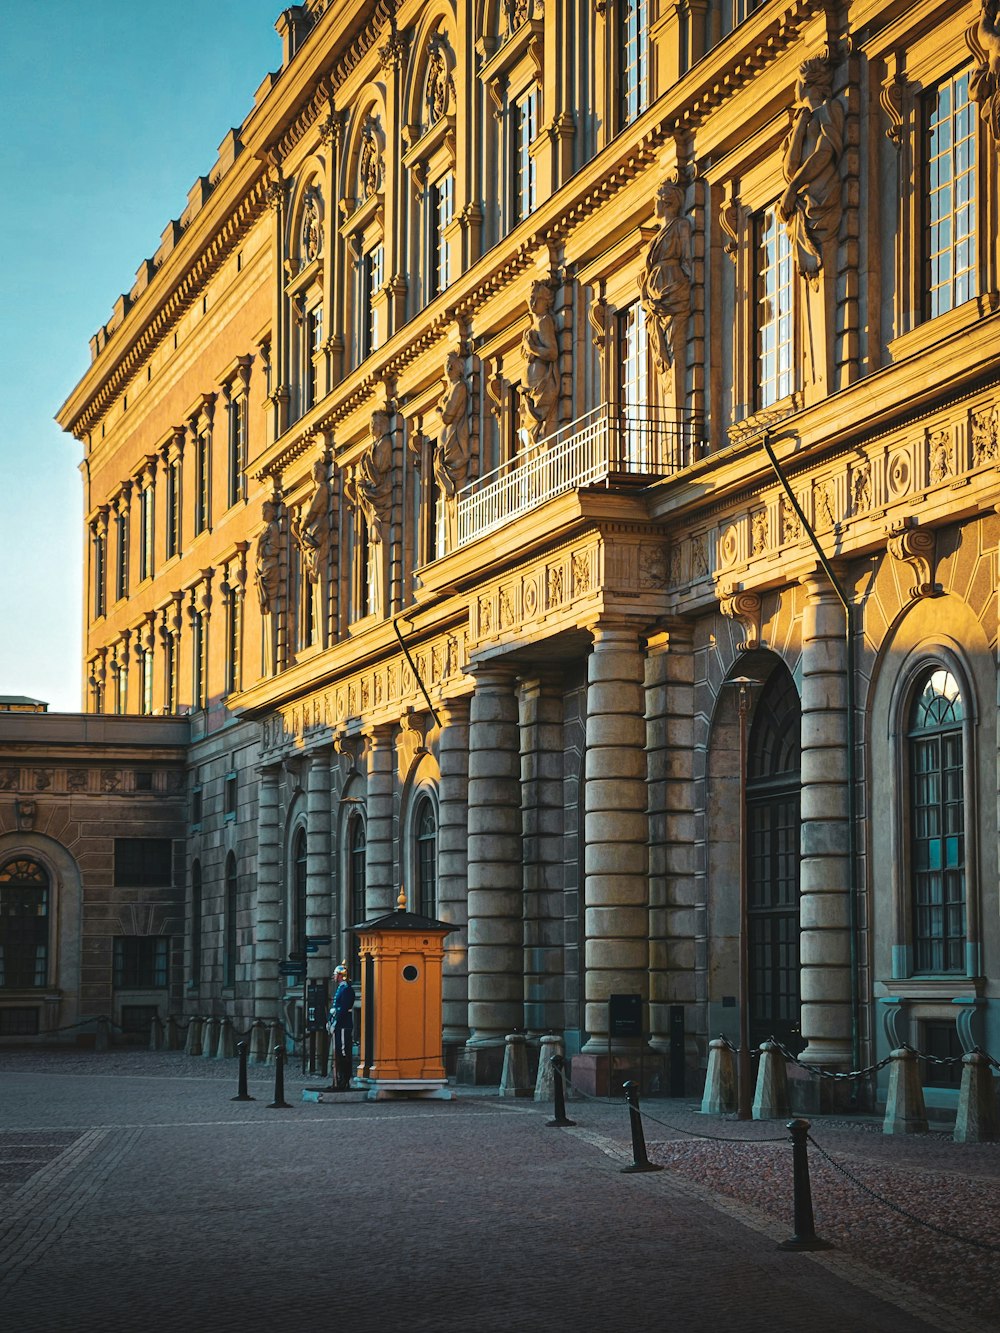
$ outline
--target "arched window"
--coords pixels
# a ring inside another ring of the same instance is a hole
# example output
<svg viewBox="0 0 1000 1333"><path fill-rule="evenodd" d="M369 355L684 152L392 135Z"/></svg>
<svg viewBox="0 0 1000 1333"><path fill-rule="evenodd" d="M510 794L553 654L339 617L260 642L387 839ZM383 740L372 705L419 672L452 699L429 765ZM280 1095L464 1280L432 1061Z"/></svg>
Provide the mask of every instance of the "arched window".
<svg viewBox="0 0 1000 1333"><path fill-rule="evenodd" d="M224 934L223 975L223 986L234 987L236 978L238 881L235 855L231 851L226 859L225 878L225 911Z"/></svg>
<svg viewBox="0 0 1000 1333"><path fill-rule="evenodd" d="M0 869L0 987L14 989L46 987L48 970L49 910L49 877L43 866L31 859L19 858L9 862Z"/></svg>
<svg viewBox="0 0 1000 1333"><path fill-rule="evenodd" d="M192 889L191 902L191 947L190 976L192 981L200 983L202 968L202 922L203 916L202 893L202 875L200 862L196 860L192 863L191 876Z"/></svg>
<svg viewBox="0 0 1000 1333"><path fill-rule="evenodd" d="M914 967L918 973L964 973L966 933L965 805L963 730L966 712L958 682L949 670L938 666L930 668L918 682L908 719L909 804L910 826L910 880Z"/></svg>
<svg viewBox="0 0 1000 1333"><path fill-rule="evenodd" d="M798 1033L800 1012L799 953L800 702L793 680L784 666L771 673L758 701L749 735L746 801L748 841L747 855L750 1036L755 1044L773 1035L801 1049Z"/></svg>
<svg viewBox="0 0 1000 1333"><path fill-rule="evenodd" d="M293 849L292 885L293 891L289 946L289 955L304 953L307 921L306 916L307 874L307 839L306 830L300 827L295 834Z"/></svg>
<svg viewBox="0 0 1000 1333"><path fill-rule="evenodd" d="M349 911L348 926L355 925L366 920L366 829L363 817L355 812L349 819L347 834L347 871L348 887L347 900ZM356 979L360 978L360 937L354 932L351 947L352 964L351 975Z"/></svg>
<svg viewBox="0 0 1000 1333"><path fill-rule="evenodd" d="M435 918L437 909L437 823L434 805L430 797L425 795L420 798L414 816L416 890L415 901L416 909L420 914Z"/></svg>

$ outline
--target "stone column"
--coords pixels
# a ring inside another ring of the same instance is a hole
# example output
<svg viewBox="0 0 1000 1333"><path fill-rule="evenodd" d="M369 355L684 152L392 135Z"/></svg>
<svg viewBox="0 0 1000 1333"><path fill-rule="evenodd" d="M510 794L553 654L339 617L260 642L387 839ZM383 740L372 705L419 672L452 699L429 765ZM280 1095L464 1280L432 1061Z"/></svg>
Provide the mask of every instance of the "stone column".
<svg viewBox="0 0 1000 1333"><path fill-rule="evenodd" d="M799 1058L806 1062L828 1065L849 1065L852 1051L851 1026L849 811L846 702L848 665L843 608L824 575L817 573L805 582L807 599L803 614L802 642L800 946L801 1032L808 1045Z"/></svg>
<svg viewBox="0 0 1000 1333"><path fill-rule="evenodd" d="M367 788L366 811L367 816L366 885L366 912L369 919L389 912L395 909L398 891L394 886L394 833L393 792L395 755L394 736L395 725L390 723L370 727L364 731L367 760Z"/></svg>
<svg viewBox="0 0 1000 1333"><path fill-rule="evenodd" d="M563 814L562 695L558 680L536 677L522 682L521 733L521 771L523 826L523 916L525 1025L535 1033L561 1027L563 994L562 899L564 888L563 855L564 818Z"/></svg>
<svg viewBox="0 0 1000 1333"><path fill-rule="evenodd" d="M636 1040L608 1041L608 997L613 993L639 993L648 1000L649 911L648 890L648 833L644 701L644 665L637 629L623 619L608 618L593 625L594 647L589 659L585 776L585 826L586 1026L589 1036L580 1056L573 1059L573 1078L587 1092L605 1091L609 1051L615 1059L615 1069L629 1078L639 1053Z"/></svg>
<svg viewBox="0 0 1000 1333"><path fill-rule="evenodd" d="M331 827L332 821L330 800L331 782L330 764L332 748L325 746L310 754L306 792L307 838L306 843L306 930L308 935L332 934L335 921L331 892ZM307 959L310 976L331 979L333 963L328 946Z"/></svg>
<svg viewBox="0 0 1000 1333"><path fill-rule="evenodd" d="M666 1054L669 1050L670 1006L678 1003L685 1007L685 1034L691 1060L697 1056L692 1018L695 1012L695 859L693 767L694 739L694 667L692 626L680 622L648 639L645 684L646 688L648 787L650 817L650 1045Z"/></svg>
<svg viewBox="0 0 1000 1333"><path fill-rule="evenodd" d="M481 1082L499 1080L504 1037L523 1023L521 813L518 706L512 669L490 666L476 670L476 688L471 702L469 741L468 860L469 1024L472 1030L467 1050L473 1059L463 1062L462 1078Z"/></svg>
<svg viewBox="0 0 1000 1333"><path fill-rule="evenodd" d="M469 700L463 697L436 706L442 729L438 751L440 774L438 797L438 917L457 928L444 939L445 954L442 980L444 1045L464 1044L468 1038L468 974L467 947Z"/></svg>
<svg viewBox="0 0 1000 1333"><path fill-rule="evenodd" d="M269 765L258 768L257 896L255 913L253 987L255 1017L274 1018L278 1016L277 1002L279 991L278 965L281 946L281 884L280 861L279 788L280 765Z"/></svg>

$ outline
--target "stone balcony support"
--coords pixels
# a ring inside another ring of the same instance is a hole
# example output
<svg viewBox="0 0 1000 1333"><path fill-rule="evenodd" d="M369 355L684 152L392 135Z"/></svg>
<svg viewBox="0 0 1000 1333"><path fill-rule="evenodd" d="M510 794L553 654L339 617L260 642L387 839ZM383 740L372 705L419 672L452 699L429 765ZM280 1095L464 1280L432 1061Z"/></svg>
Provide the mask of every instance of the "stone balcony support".
<svg viewBox="0 0 1000 1333"><path fill-rule="evenodd" d="M468 829L469 1051L481 1046L494 1047L498 1078L505 1035L523 1024L522 929L522 835L518 705L513 670L491 666L476 670L476 688L471 702L469 736ZM487 1061L477 1061L476 1081L493 1075Z"/></svg>
<svg viewBox="0 0 1000 1333"><path fill-rule="evenodd" d="M467 941L469 734L469 699L458 699L436 706L442 729L439 744L440 783L438 797L438 917L454 926L455 930L445 938L442 983L444 1041L446 1045L464 1044L468 1037L468 948Z"/></svg>
<svg viewBox="0 0 1000 1333"><path fill-rule="evenodd" d="M281 897L279 799L280 766L266 766L259 771L257 871L253 980L254 1012L256 1017L272 1018L278 1015L277 1002L279 991L278 967L281 947Z"/></svg>
<svg viewBox="0 0 1000 1333"><path fill-rule="evenodd" d="M808 1045L799 1058L806 1062L832 1066L851 1064L851 1023L849 811L847 736L847 655L843 609L827 579L818 574L807 581L802 634L800 961L801 995L801 1032Z"/></svg>

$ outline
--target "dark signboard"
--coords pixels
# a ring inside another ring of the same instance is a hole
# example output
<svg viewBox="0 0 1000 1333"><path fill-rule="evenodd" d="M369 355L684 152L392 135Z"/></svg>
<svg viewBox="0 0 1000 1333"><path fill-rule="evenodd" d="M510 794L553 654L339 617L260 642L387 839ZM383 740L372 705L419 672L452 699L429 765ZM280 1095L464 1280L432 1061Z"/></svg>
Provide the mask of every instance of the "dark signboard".
<svg viewBox="0 0 1000 1333"><path fill-rule="evenodd" d="M637 994L612 994L609 998L609 1033L612 1038L635 1037L642 1037L642 995Z"/></svg>

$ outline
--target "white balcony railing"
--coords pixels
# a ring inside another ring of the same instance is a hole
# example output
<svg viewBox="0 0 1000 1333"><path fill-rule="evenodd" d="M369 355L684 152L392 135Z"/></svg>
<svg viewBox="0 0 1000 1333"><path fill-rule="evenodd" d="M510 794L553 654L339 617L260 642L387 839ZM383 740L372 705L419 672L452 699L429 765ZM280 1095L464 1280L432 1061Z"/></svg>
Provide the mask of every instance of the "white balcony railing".
<svg viewBox="0 0 1000 1333"><path fill-rule="evenodd" d="M604 404L462 489L457 496L457 546L462 547L563 493L602 483L650 480L669 475L697 457L700 434L695 424L646 408L614 413Z"/></svg>

